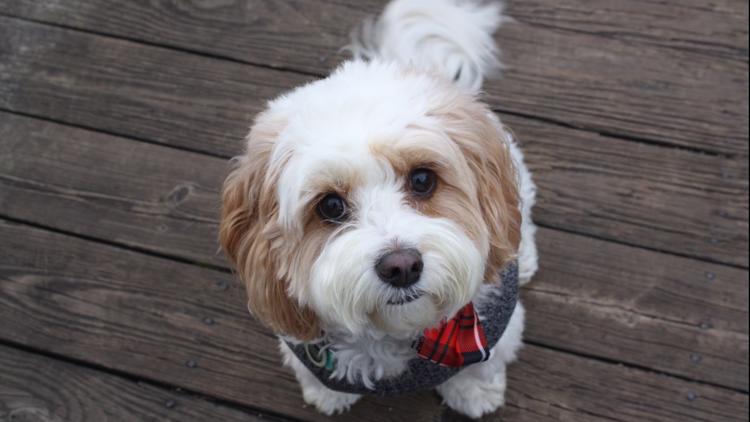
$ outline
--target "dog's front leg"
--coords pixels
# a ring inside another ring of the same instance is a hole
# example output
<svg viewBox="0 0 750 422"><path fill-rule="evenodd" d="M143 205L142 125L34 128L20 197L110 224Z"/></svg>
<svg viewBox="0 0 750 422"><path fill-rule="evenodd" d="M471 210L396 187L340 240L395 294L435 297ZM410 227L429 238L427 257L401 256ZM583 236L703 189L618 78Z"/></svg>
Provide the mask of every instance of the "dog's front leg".
<svg viewBox="0 0 750 422"><path fill-rule="evenodd" d="M280 349L282 353L284 365L292 369L302 389L303 395L305 402L316 407L318 411L329 416L347 411L361 396L360 395L337 392L328 388L319 381L298 359L282 339L280 342Z"/></svg>
<svg viewBox="0 0 750 422"><path fill-rule="evenodd" d="M502 337L492 350L490 359L484 362L467 367L437 388L445 403L454 410L475 419L485 414L493 412L505 404L506 379L506 365L516 359L517 352L522 345L522 336L524 324L524 308L519 302L506 330Z"/></svg>

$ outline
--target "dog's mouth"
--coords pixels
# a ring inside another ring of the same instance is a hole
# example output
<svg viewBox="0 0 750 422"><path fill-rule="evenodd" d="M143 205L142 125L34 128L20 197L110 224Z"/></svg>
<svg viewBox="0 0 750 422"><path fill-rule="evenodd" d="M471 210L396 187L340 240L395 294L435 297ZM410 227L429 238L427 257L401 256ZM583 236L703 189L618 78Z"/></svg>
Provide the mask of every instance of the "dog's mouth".
<svg viewBox="0 0 750 422"><path fill-rule="evenodd" d="M409 291L404 293L400 294L393 298L387 301L388 305L395 306L399 306L411 303L422 297L424 293L420 291Z"/></svg>

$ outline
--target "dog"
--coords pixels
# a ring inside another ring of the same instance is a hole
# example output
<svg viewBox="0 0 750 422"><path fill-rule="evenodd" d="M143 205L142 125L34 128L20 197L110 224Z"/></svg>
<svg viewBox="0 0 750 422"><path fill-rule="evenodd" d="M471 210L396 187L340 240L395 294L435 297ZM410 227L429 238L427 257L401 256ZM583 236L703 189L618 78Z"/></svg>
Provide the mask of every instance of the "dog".
<svg viewBox="0 0 750 422"><path fill-rule="evenodd" d="M220 243L247 288L249 312L278 335L283 363L294 371L306 402L328 415L347 411L363 394L392 395L434 388L450 408L475 419L504 405L506 365L514 360L522 344L524 309L517 299L517 285L528 282L537 270L536 229L531 218L536 189L512 133L478 97L484 79L501 69L493 34L504 20L500 3L475 0L393 0L379 18L364 22L348 49L354 55L327 78L299 87L269 102L265 111L258 115L246 139L246 153L236 158L224 185Z"/></svg>

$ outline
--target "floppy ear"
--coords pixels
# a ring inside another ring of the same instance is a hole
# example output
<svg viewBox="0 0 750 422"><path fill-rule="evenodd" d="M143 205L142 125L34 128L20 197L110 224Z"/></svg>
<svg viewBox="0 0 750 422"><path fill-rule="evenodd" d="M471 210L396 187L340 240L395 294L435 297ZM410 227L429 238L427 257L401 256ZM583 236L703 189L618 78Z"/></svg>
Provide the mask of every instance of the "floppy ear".
<svg viewBox="0 0 750 422"><path fill-rule="evenodd" d="M460 99L450 105L442 118L448 134L459 147L474 176L481 211L489 236L489 252L485 277L486 282L495 282L501 269L516 257L520 241L521 214L517 171L511 156L507 138L509 134L486 106L476 102Z"/></svg>
<svg viewBox="0 0 750 422"><path fill-rule="evenodd" d="M288 281L281 275L287 272L281 268L280 253L274 245L278 245L281 232L278 226L278 204L276 196L276 182L283 165L271 166L270 160L275 140L283 126L281 122L270 120L266 115L261 115L249 135L246 154L237 160L231 172L224 183L222 213L219 237L223 249L245 283L248 296L248 306L255 317L279 334L288 335L303 341L315 338L320 332L318 318L311 310L302 307L288 295Z"/></svg>

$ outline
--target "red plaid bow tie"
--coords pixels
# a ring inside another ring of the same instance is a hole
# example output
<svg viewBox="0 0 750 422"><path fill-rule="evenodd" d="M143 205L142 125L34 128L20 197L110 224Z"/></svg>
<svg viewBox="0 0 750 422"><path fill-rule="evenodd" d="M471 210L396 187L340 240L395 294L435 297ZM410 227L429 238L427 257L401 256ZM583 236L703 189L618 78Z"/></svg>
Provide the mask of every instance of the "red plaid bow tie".
<svg viewBox="0 0 750 422"><path fill-rule="evenodd" d="M489 359L490 352L487 348L487 342L483 328L473 304L469 303L456 314L452 319L443 321L438 327L425 330L422 337L415 344L418 356L443 366L452 367L462 367Z"/></svg>

